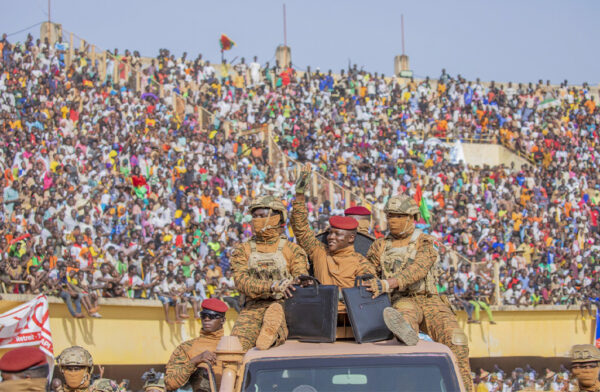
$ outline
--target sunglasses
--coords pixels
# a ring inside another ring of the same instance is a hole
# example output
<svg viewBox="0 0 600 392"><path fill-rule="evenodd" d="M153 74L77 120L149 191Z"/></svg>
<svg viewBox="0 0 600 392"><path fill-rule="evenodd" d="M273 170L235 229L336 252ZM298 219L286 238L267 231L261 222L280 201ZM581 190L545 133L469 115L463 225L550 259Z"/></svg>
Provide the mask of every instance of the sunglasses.
<svg viewBox="0 0 600 392"><path fill-rule="evenodd" d="M223 315L216 313L201 312L200 315L202 320L206 319L213 320L223 318Z"/></svg>

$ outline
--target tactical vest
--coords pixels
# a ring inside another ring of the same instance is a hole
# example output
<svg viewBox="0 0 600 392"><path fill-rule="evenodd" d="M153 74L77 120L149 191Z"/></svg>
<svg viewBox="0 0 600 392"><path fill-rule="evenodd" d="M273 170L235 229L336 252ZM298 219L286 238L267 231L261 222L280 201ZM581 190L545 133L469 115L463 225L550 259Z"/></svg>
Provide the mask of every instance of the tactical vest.
<svg viewBox="0 0 600 392"><path fill-rule="evenodd" d="M398 273L414 262L417 251L417 243L418 239L423 233L416 228L410 238L408 245L401 247L393 247L391 237L385 238L385 250L381 262L382 275L384 279L395 278ZM440 258L438 252L436 259L432 267L427 273L425 278L408 286L403 294L437 294L437 284L440 271Z"/></svg>
<svg viewBox="0 0 600 392"><path fill-rule="evenodd" d="M278 245L276 252L272 253L264 253L256 251L256 241L250 241L251 252L248 263L249 271L249 275L254 279L274 281L285 279L292 279L292 277L288 270L286 260L282 252L282 250L288 240L281 238ZM270 293L265 293L259 297L263 299L283 299L283 293L278 293L274 295Z"/></svg>

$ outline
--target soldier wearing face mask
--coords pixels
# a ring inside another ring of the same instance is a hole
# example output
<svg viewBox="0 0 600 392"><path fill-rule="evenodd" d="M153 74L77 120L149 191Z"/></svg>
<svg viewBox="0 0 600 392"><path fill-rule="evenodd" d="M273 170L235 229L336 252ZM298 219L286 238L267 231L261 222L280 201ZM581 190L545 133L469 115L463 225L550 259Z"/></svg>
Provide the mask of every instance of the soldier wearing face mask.
<svg viewBox="0 0 600 392"><path fill-rule="evenodd" d="M252 231L253 235L251 239L237 246L232 253L231 266L236 287L245 297L245 304L235 323L231 334L238 337L245 351L255 347L263 350L284 343L288 333L282 304L284 299L291 297L294 289L292 285L300 275L306 275L308 263L306 253L297 245L288 241L283 232L287 216L285 207L281 201L272 196L262 196L253 201L250 206Z"/></svg>
<svg viewBox="0 0 600 392"><path fill-rule="evenodd" d="M571 350L571 371L577 380L579 389L582 392L600 392L600 383L599 379L600 367L600 350L592 344L585 344L583 345L574 345Z"/></svg>
<svg viewBox="0 0 600 392"><path fill-rule="evenodd" d="M65 381L65 383L63 387L65 392L87 392L90 390L93 368L93 362L91 354L86 350L79 346L73 346L64 350L57 359L59 370Z"/></svg>
<svg viewBox="0 0 600 392"><path fill-rule="evenodd" d="M440 259L435 239L415 228L419 213L419 209L414 199L406 195L390 197L384 209L388 221L389 233L385 238L377 239L370 248L366 262L361 265L361 274L369 273L379 278L370 280L368 289L376 297L384 293L390 293L392 306L384 310L384 322L399 340L408 345L417 345L419 329L429 334L434 341L447 345L454 353L458 361L464 384L468 391L473 390L470 367L468 360L468 348L466 335L460 327L446 297L438 295L436 284L440 268Z"/></svg>

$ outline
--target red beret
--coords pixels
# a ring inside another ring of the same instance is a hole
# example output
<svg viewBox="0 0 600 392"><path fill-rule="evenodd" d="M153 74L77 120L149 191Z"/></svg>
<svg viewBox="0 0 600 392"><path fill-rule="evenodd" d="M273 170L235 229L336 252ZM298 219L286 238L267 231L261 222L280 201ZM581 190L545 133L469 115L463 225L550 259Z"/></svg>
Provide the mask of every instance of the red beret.
<svg viewBox="0 0 600 392"><path fill-rule="evenodd" d="M228 307L225 302L215 298L210 298L202 301L201 306L203 309L210 310L223 313L227 312L228 308Z"/></svg>
<svg viewBox="0 0 600 392"><path fill-rule="evenodd" d="M354 215L367 216L371 215L371 211L366 208L367 207L361 206L356 206L348 208L343 212L346 216L350 215Z"/></svg>
<svg viewBox="0 0 600 392"><path fill-rule="evenodd" d="M43 352L38 348L33 346L29 346L15 349L7 352L0 360L0 371L13 373L25 371L25 370L43 365L47 363L47 359Z"/></svg>
<svg viewBox="0 0 600 392"><path fill-rule="evenodd" d="M352 217L342 216L333 216L329 218L329 223L331 227L346 230L355 230L358 226L358 221Z"/></svg>

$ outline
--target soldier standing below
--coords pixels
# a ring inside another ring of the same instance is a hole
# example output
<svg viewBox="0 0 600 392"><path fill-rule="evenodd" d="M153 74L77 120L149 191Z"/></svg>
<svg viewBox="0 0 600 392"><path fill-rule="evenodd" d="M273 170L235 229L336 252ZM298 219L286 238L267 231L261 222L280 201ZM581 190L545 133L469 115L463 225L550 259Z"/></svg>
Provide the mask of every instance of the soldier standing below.
<svg viewBox="0 0 600 392"><path fill-rule="evenodd" d="M197 368L200 363L207 363L213 366L215 377L220 378L222 369L216 365L216 356L215 352L217 345L224 333L223 326L225 319L225 314L228 308L223 301L213 298L204 300L201 304L202 310L200 314L202 325L202 330L199 336L180 344L173 352L166 366L166 371L163 384L170 390L176 390L182 387L188 383L201 384L203 382L207 385L208 380L201 374L206 370Z"/></svg>
<svg viewBox="0 0 600 392"><path fill-rule="evenodd" d="M288 333L282 303L284 298L292 297L292 285L299 276L307 274L308 261L305 252L297 245L288 241L282 233L287 217L285 207L281 201L272 196L263 196L253 201L250 207L252 218L252 238L236 247L232 253L231 260L234 281L239 292L245 296L245 304L235 323L231 334L239 338L242 348L246 351L255 346L263 351L275 345L284 343Z"/></svg>
<svg viewBox="0 0 600 392"><path fill-rule="evenodd" d="M296 196L293 206L291 221L292 228L299 245L306 251L313 264L315 277L324 285L336 285L342 288L353 287L357 273L361 267L361 263L366 259L354 249L354 243L356 236L358 223L353 217L339 216L334 216L329 219L330 227L327 236L327 246L318 240L315 234L310 228L308 221L308 211L306 204L304 192L308 184L308 179L310 175L310 164L307 164L303 169L296 184Z"/></svg>
<svg viewBox="0 0 600 392"><path fill-rule="evenodd" d="M599 379L600 367L600 350L593 345L589 344L582 345L574 345L571 350L571 371L578 383L579 391L584 392L600 392L600 383Z"/></svg>
<svg viewBox="0 0 600 392"><path fill-rule="evenodd" d="M47 380L49 372L49 365L45 355L41 350L36 347L23 347L8 351L0 360L0 371L2 378L0 385L0 392L28 391L31 392L46 392Z"/></svg>
<svg viewBox="0 0 600 392"><path fill-rule="evenodd" d="M384 310L384 321L398 339L408 345L417 345L419 329L429 334L434 341L442 343L449 347L457 358L465 387L469 390L473 389L466 336L459 326L456 318L446 298L439 295L436 286L439 268L439 255L434 238L414 228L419 214L418 206L411 197L404 195L389 198L384 210L388 221L389 233L385 238L377 239L371 247L360 273L370 273L380 278L370 280L368 289L376 297L383 293L390 293L392 306Z"/></svg>
<svg viewBox="0 0 600 392"><path fill-rule="evenodd" d="M65 380L64 391L67 392L87 392L90 390L93 368L93 360L91 355L85 348L78 346L72 346L64 350L57 359L59 370Z"/></svg>

